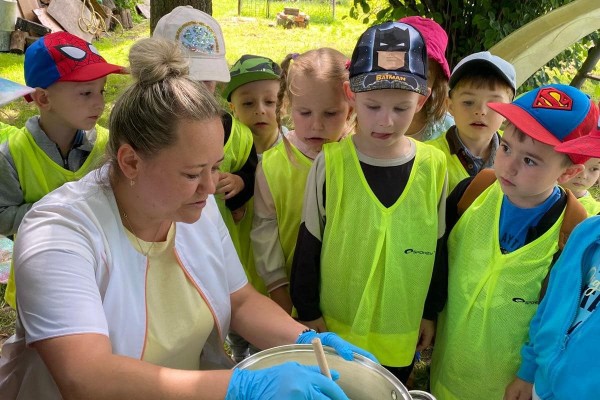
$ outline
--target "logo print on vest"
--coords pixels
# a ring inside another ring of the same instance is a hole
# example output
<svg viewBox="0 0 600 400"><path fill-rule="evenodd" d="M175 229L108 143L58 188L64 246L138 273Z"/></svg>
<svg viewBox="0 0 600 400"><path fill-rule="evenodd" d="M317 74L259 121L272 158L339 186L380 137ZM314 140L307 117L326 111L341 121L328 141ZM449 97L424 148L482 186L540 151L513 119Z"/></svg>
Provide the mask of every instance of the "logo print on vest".
<svg viewBox="0 0 600 400"><path fill-rule="evenodd" d="M541 108L557 110L561 110L570 111L573 105L573 100L568 95L561 91L554 88L545 88L540 90L535 99L533 103L533 108Z"/></svg>

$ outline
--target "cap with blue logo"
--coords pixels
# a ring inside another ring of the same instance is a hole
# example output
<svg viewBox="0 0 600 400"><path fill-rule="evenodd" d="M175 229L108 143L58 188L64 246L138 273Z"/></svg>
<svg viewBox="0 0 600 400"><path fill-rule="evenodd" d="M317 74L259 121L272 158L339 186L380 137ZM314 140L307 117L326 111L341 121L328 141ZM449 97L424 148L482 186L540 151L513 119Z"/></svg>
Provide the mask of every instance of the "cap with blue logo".
<svg viewBox="0 0 600 400"><path fill-rule="evenodd" d="M361 92L384 89L400 89L412 91L424 95L428 94L427 79L428 66L427 61L427 51L424 39L416 28L410 25L398 22L387 22L370 27L361 35L353 52L349 68L350 82L350 87L353 92Z"/></svg>
<svg viewBox="0 0 600 400"><path fill-rule="evenodd" d="M189 6L178 6L159 20L153 32L153 36L176 42L182 47L189 58L190 64L189 76L193 79L199 81L208 81L229 82L230 79L228 65L225 58L225 44L221 28L217 21L208 14Z"/></svg>
<svg viewBox="0 0 600 400"><path fill-rule="evenodd" d="M525 93L510 103L488 103L488 106L503 116L518 129L531 138L554 147L574 139L587 135L596 127L598 119L598 109L594 102L584 93L575 87L559 84L553 84L540 87Z"/></svg>

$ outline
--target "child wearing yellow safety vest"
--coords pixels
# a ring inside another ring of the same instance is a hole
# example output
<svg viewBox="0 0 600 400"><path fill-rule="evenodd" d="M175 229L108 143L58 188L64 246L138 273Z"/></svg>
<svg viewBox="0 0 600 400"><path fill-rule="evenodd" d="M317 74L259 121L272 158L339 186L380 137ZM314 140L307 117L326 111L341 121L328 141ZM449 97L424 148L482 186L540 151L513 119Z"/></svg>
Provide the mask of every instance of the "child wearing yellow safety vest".
<svg viewBox="0 0 600 400"><path fill-rule="evenodd" d="M387 22L367 29L360 37L354 50L349 68L350 80L344 85L345 93L357 114L355 133L339 142L325 145L311 168L306 187L302 219L292 267L291 294L299 319L309 327L322 331L332 330L347 340L368 349L390 371L403 382L407 381L413 366L415 350L421 350L430 344L434 333L434 322L430 316L440 311L427 302L428 290L435 294L438 290L430 289L439 240L444 234L444 210L446 194L446 159L441 151L405 136L414 114L422 108L430 92L427 83L427 52L425 43L419 31L410 25L397 22Z"/></svg>
<svg viewBox="0 0 600 400"><path fill-rule="evenodd" d="M293 313L288 287L291 267L300 222L304 190L309 169L324 143L337 142L351 130L352 109L344 95L343 86L349 77L346 67L347 58L339 51L329 48L319 48L300 54L288 54L281 64L282 74L276 112L279 126L284 112L289 111L294 129L285 136L281 142L265 152L256 172L256 181L254 201L254 219L251 237L257 272L263 280L272 299L289 313Z"/></svg>
<svg viewBox="0 0 600 400"><path fill-rule="evenodd" d="M452 71L449 82L450 91L448 100L450 113L454 116L455 125L440 137L427 143L445 152L448 162L449 193L463 179L474 176L482 169L492 167L499 142L500 136L498 132L504 119L487 106L488 102L500 102L507 103L513 100L516 89L516 75L514 67L503 59L488 52L479 52L470 55L461 60Z"/></svg>
<svg viewBox="0 0 600 400"><path fill-rule="evenodd" d="M531 322L529 330L529 339L521 349L521 364L514 380L506 389L504 400L530 399L534 400L581 399L600 399L600 387L597 380L600 375L600 348L597 341L600 336L600 323L597 305L600 301L600 217L594 216L581 223L573 232L551 273L546 293ZM558 152L578 156L600 158L600 120L598 126L588 135L563 143L555 148Z"/></svg>
<svg viewBox="0 0 600 400"><path fill-rule="evenodd" d="M262 158L262 153L281 141L285 127L279 127L276 116L276 110L277 96L280 85L281 68L269 58L246 54L236 61L230 70L230 80L221 93L224 99L228 101L233 114L241 123L249 127L252 132L252 137L258 160ZM230 231L235 231L239 244L237 248L239 256L249 281L262 295L267 293L264 283L256 271L250 236L254 212L253 201L252 197L244 206L239 217L234 216L235 224L227 224ZM260 351L234 331L230 331L227 338L234 360L238 362L243 360L247 356Z"/></svg>
<svg viewBox="0 0 600 400"><path fill-rule="evenodd" d="M108 135L107 130L95 125L105 109L104 93L107 75L122 72L124 68L106 62L92 44L66 32L58 32L44 36L29 46L25 54L24 67L26 84L36 90L25 97L29 101L33 101L39 110L39 115L30 118L22 129L16 130L12 127L1 128L11 131L0 145L0 234L8 236L16 233L23 217L33 204L45 195L67 182L77 180L98 166L103 157ZM12 269L5 295L6 302L12 307L16 307L14 275Z"/></svg>
<svg viewBox="0 0 600 400"><path fill-rule="evenodd" d="M572 228L587 217L587 213L573 195L558 186L582 171L584 158L556 153L555 146L589 133L597 121L598 109L584 93L573 87L564 85L549 85L527 92L512 103L489 103L489 107L508 119L494 163L494 170L484 170L474 178L462 181L449 196L447 204L448 293L446 307L440 315L431 365L431 391L440 400L502 399L506 387L515 375L520 363L519 349L526 340L530 321L536 310L550 269ZM474 185L491 172L493 180L477 194L472 194ZM467 207L462 200L470 196L474 199Z"/></svg>
<svg viewBox="0 0 600 400"><path fill-rule="evenodd" d="M572 179L562 185L564 188L569 189L582 204L588 212L588 215L593 216L600 213L600 203L589 191L590 188L597 185L600 174L600 158L591 158L584 163L585 170Z"/></svg>

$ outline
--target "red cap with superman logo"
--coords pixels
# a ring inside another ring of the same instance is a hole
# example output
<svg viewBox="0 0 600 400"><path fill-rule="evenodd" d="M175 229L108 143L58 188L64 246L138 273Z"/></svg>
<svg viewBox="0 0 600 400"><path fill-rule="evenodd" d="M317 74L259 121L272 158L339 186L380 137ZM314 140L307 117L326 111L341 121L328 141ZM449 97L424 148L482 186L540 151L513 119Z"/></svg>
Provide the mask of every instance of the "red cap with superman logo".
<svg viewBox="0 0 600 400"><path fill-rule="evenodd" d="M501 103L488 103L489 107L503 116L525 134L536 140L554 147L570 140L589 134L596 125L598 118L598 108L585 93L572 86L556 84L539 87L524 94L509 104Z"/></svg>

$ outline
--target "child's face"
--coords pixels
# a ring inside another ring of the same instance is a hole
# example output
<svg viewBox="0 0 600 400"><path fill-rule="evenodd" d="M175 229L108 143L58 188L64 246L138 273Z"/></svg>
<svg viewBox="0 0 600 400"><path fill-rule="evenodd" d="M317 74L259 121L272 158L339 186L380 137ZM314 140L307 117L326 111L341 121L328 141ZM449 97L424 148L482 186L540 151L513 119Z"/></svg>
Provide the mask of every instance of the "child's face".
<svg viewBox="0 0 600 400"><path fill-rule="evenodd" d="M351 110L350 106L343 93L343 86L299 75L294 78L291 99L291 111L296 136L312 150L317 152L321 150L323 144L337 141L348 131L347 123Z"/></svg>
<svg viewBox="0 0 600 400"><path fill-rule="evenodd" d="M346 85L346 93L355 110L357 117L356 139L361 147L361 151L371 155L395 157L402 148L404 135L411 123L415 113L419 111L427 99L427 97L411 91L396 89L377 90L355 93L350 92Z"/></svg>
<svg viewBox="0 0 600 400"><path fill-rule="evenodd" d="M565 156L554 151L553 147L525 136L522 142L519 137L516 126L508 124L495 157L494 170L503 191L514 205L524 208L530 208L539 205L549 197L557 183L563 184L581 170L581 166L572 165L568 167L565 163Z"/></svg>
<svg viewBox="0 0 600 400"><path fill-rule="evenodd" d="M279 88L279 80L261 80L248 83L241 86L234 91L231 96L231 105L234 115L243 123L251 129L254 135L262 137L267 137L276 136L278 131L276 116L276 112L277 96Z"/></svg>
<svg viewBox="0 0 600 400"><path fill-rule="evenodd" d="M71 129L78 129L89 130L93 128L103 112L105 103L104 96L104 89L106 82L106 77L102 78L88 82L56 82L46 89L47 98L46 96L47 103L39 107L44 110L47 117L52 118L55 123Z"/></svg>
<svg viewBox="0 0 600 400"><path fill-rule="evenodd" d="M461 140L467 145L474 142L479 144L483 140L491 140L494 134L500 127L504 119L501 115L488 107L487 103L494 102L509 103L510 101L508 94L505 88L497 86L494 90L484 87L478 88L467 84L456 87L452 92L449 102L449 111L453 115Z"/></svg>
<svg viewBox="0 0 600 400"><path fill-rule="evenodd" d="M600 158L591 158L584 164L585 168L582 172L563 184L562 186L569 189L578 197L585 195L588 189L597 183L600 176Z"/></svg>

